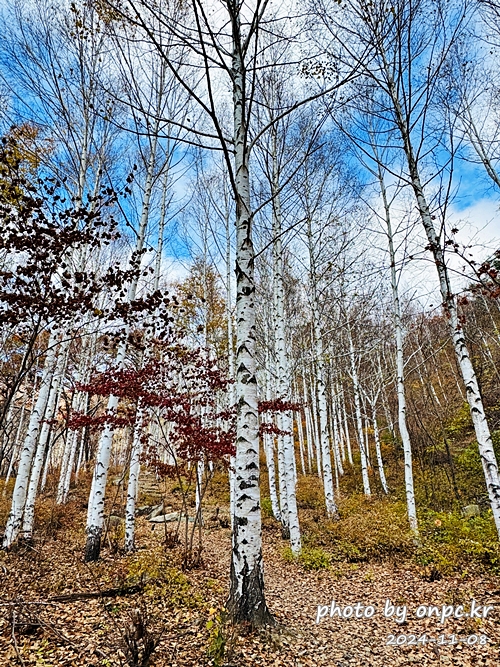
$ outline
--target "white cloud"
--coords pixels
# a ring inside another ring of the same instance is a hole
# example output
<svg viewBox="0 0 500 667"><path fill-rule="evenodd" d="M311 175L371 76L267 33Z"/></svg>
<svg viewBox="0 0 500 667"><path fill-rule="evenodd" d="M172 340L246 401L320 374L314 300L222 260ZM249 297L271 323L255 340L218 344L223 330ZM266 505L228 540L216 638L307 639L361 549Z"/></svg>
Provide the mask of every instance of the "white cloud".
<svg viewBox="0 0 500 667"><path fill-rule="evenodd" d="M461 244L470 245L477 248L478 251L482 250L487 253L497 249L500 244L500 200L497 198L485 198L477 200L477 201L465 208L459 211L455 209L451 208L449 219L452 223L456 223L460 231L457 235L457 239Z"/></svg>

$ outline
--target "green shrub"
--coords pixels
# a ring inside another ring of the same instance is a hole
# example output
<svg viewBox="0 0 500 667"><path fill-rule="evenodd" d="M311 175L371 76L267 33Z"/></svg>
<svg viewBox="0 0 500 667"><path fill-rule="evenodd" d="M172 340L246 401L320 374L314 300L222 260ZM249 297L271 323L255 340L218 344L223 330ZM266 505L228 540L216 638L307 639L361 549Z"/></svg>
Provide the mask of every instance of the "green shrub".
<svg viewBox="0 0 500 667"><path fill-rule="evenodd" d="M360 548L351 542L343 540L334 541L333 548L332 560L336 562L356 562L366 560L366 556Z"/></svg>
<svg viewBox="0 0 500 667"><path fill-rule="evenodd" d="M335 561L359 562L372 559L379 560L410 555L413 549L412 539L406 514L406 505L399 501L388 499L367 499L363 494L356 494L342 500L339 504L340 520L319 525L313 543L321 539L331 552Z"/></svg>
<svg viewBox="0 0 500 667"><path fill-rule="evenodd" d="M320 548L304 546L297 559L293 554L290 547L286 547L283 551L283 555L284 559L290 562L297 561L307 570L314 570L327 569L331 566L332 559L331 555Z"/></svg>
<svg viewBox="0 0 500 667"><path fill-rule="evenodd" d="M474 440L457 455L455 459L455 463L457 471L457 480L462 493L463 504L486 501L488 500L481 460L478 448L477 442ZM498 461L500 454L500 431L492 431L492 444Z"/></svg>
<svg viewBox="0 0 500 667"><path fill-rule="evenodd" d="M434 565L443 575L473 567L500 573L500 546L493 518L490 510L485 516L472 517L467 519L453 513L442 513L427 511L422 516L420 522L420 530L423 542L422 548L416 554L417 562L422 565Z"/></svg>
<svg viewBox="0 0 500 667"><path fill-rule="evenodd" d="M462 435L473 427L472 420L470 412L470 408L467 402L464 402L461 406L455 413L453 417L445 427L445 429L449 437L454 438Z"/></svg>
<svg viewBox="0 0 500 667"><path fill-rule="evenodd" d="M266 497L262 497L264 498L261 498L261 509L263 516L270 518L274 517L273 516L272 505L271 499Z"/></svg>
<svg viewBox="0 0 500 667"><path fill-rule="evenodd" d="M193 592L191 584L186 576L176 568L170 567L162 554L149 550L135 555L129 563L125 581L125 585L135 585L140 583L144 585L144 591L147 596L154 598L161 598L167 601L170 607L177 608L195 608L200 606L202 602L201 597L198 593Z"/></svg>
<svg viewBox="0 0 500 667"><path fill-rule="evenodd" d="M228 640L228 616L226 611L223 607L222 610L210 609L209 614L209 619L206 624L206 627L209 632L209 637L207 651L207 656L211 659L213 667L221 667L224 662Z"/></svg>
<svg viewBox="0 0 500 667"><path fill-rule="evenodd" d="M297 505L299 509L324 509L324 494L322 484L318 477L314 476L309 476L307 479L307 483L298 484L296 492Z"/></svg>

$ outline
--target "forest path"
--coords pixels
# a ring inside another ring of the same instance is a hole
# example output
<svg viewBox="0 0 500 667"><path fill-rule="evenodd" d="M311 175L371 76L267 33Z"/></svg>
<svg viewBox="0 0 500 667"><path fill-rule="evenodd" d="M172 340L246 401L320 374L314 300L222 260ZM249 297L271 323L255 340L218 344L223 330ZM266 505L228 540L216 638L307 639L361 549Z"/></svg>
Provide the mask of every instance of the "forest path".
<svg viewBox="0 0 500 667"><path fill-rule="evenodd" d="M226 661L220 664L229 667L393 667L451 665L459 667L498 667L500 663L500 583L499 578L459 577L430 581L413 565L337 563L327 570L307 571L300 565L283 559L282 552L287 543L281 539L278 529L268 527L263 532L265 573L266 601L278 624L277 628L268 633L237 638L233 651L226 651ZM218 528L204 531L203 568L191 571L188 575L212 609L220 609L227 598L230 557L230 530ZM158 649L158 666L193 667L206 664L206 640L202 641L204 623L193 613L193 622L172 629L165 634ZM486 619L476 620L447 618L442 625L437 617L417 619L415 613L418 605L437 606L441 614L442 605L469 608L473 598L480 605L493 605ZM343 609L349 605L374 606L375 612L371 618L330 618L329 613L317 624L318 605L331 605L332 600ZM447 642L454 633L459 641L456 645L441 646L431 642L400 646L387 645L390 636L415 636L415 642L424 635L436 641L444 634ZM400 624L393 618L385 618L384 611L387 598L394 605L407 607L407 621ZM462 640L473 635L489 637L487 645L468 645ZM169 655L170 661L162 662Z"/></svg>
<svg viewBox="0 0 500 667"><path fill-rule="evenodd" d="M425 580L416 569L385 564L339 564L328 570L306 571L298 564L285 561L280 553L285 545L273 531L264 531L264 552L266 601L280 626L267 643L257 644L253 638L240 639L229 664L241 667L306 667L319 665L327 667L404 667L412 665L453 665L465 667L487 666L496 667L500 664L500 588L498 579L472 579L448 578L433 582ZM468 609L473 598L480 606L493 605L485 620L457 619L447 618L442 625L436 617L417 619L415 613L419 605L437 606L441 614L442 605L463 606ZM205 559L208 569L220 572L226 579L229 568L229 531L214 531L205 541ZM490 641L485 645L468 646L463 640L455 645L439 646L435 643L400 646L387 645L389 636L415 635L415 641L426 633L428 639L437 639L445 633L447 642L454 633L458 640L475 635L486 635ZM332 600L341 608L361 602L358 614L368 605L376 607L372 618L330 618L329 613L317 624L318 604L331 606ZM395 605L408 607L406 622L400 624L393 618L385 618L384 611L387 598ZM189 662L172 662L172 666L188 667Z"/></svg>
<svg viewBox="0 0 500 667"><path fill-rule="evenodd" d="M160 503L162 499L163 493L160 482L157 478L155 473L143 465L141 468L139 478L139 493L145 497L153 504Z"/></svg>
<svg viewBox="0 0 500 667"><path fill-rule="evenodd" d="M43 664L52 667L125 667L123 644L126 630L139 613L145 613L147 631L159 641L149 667L202 667L216 664L207 657L208 647L224 640L229 649L218 667L406 667L415 666L498 667L500 663L500 578L465 575L429 582L414 564L335 563L329 570L307 571L300 565L283 559L285 543L275 522L264 522L263 547L267 603L279 626L270 631L238 636L232 644L228 626L222 625L214 640L214 627L208 629L206 622L217 618L227 600L231 549L230 529L208 521L203 531L203 566L183 573L176 568L180 555L180 547L165 549L165 531L156 528L143 517L137 519L137 553L128 556L105 546L100 562L87 565L82 562L84 505L79 511L66 509L65 528L52 534L38 532L38 543L8 553L0 551L0 576L3 588L0 603L0 665L21 665L16 650L26 664ZM419 620L414 615L418 605L463 605L467 610L473 598L480 605L494 606L485 620L447 619L442 624L435 617ZM488 644L441 646L429 643L410 646L387 646L388 635L423 636L437 640L444 633L447 641L453 633L460 639L483 634L489 638ZM318 605L330 606L333 599L342 609L349 605L374 605L372 618L324 618L316 624ZM387 598L395 605L408 606L407 622L400 624L383 614ZM135 593L138 573L146 571L153 577L150 592ZM121 593L90 599L87 595L118 588ZM16 645L12 642L14 612Z"/></svg>

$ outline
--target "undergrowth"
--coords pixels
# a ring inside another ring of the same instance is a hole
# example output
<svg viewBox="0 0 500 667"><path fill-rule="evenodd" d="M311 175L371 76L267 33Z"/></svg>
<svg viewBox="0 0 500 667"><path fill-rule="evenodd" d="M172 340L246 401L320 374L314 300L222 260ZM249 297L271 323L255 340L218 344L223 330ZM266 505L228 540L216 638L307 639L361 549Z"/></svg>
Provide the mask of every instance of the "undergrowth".
<svg viewBox="0 0 500 667"><path fill-rule="evenodd" d="M500 574L500 546L491 510L484 512L479 516L465 518L458 512L437 512L425 509L418 513L421 544L417 544L408 526L405 503L393 498L367 499L362 494L342 499L339 503L340 520L330 521L323 512L319 522L313 511L302 522L304 549L298 560L307 569L320 569L338 562L378 562L387 561L412 563L417 566L431 566L434 572L444 576L459 572L486 572ZM285 548L284 558L290 561L293 557L290 550Z"/></svg>

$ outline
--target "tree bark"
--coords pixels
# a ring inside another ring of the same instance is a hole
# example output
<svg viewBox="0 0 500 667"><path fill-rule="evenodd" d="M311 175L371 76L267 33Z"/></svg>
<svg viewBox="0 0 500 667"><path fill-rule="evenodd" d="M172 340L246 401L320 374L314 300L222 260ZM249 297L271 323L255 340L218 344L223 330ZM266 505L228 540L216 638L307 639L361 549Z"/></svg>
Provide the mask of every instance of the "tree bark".
<svg viewBox="0 0 500 667"><path fill-rule="evenodd" d="M273 133L273 164L271 190L273 198L273 278L275 329L275 350L277 365L277 389L279 398L285 401L291 401L291 386L290 367L286 345L285 318L285 300L283 278L283 254L281 238L282 230L282 217L278 178L279 174L276 152L276 137ZM283 469L280 480L284 488L280 490L280 498L283 502L286 495L286 520L284 524L289 533L292 553L297 557L301 550L301 540L296 498L295 454L293 432L293 421L291 411L278 412L278 427L285 433L278 436L279 447L282 451L282 463ZM281 513L283 521L285 512L282 504Z"/></svg>
<svg viewBox="0 0 500 667"><path fill-rule="evenodd" d="M354 346L351 332L349 327L348 331L349 339L349 348L354 397L357 429L358 431L358 437L361 459L361 468L364 492L367 497L371 496L370 484L369 479L367 453L365 447L361 411L361 406L359 382L357 373Z"/></svg>
<svg viewBox="0 0 500 667"><path fill-rule="evenodd" d="M42 379L37 399L29 421L27 432L21 452L19 464L12 500L11 509L8 517L3 539L3 548L9 548L17 538L20 530L27 495L32 463L35 452L39 430L45 411L52 383L56 358L56 350L57 336L56 332L51 332L49 339Z"/></svg>
<svg viewBox="0 0 500 667"><path fill-rule="evenodd" d="M267 607L264 594L260 492L258 413L255 349L255 298L254 253L252 238L252 220L250 204L250 184L248 160L246 104L246 76L241 45L241 30L238 10L232 15L233 29L233 55L232 59L234 142L234 170L236 209L236 299L237 321L236 384L237 420L235 466L235 496L232 539L232 552L230 578L230 592L227 605L231 618L236 622L247 622L254 626L273 624L274 620Z"/></svg>
<svg viewBox="0 0 500 667"><path fill-rule="evenodd" d="M400 132L407 161L411 183L422 222L434 260L438 275L443 306L448 322L456 356L466 390L466 397L469 405L476 436L491 507L499 537L500 537L500 480L497 460L495 454L476 375L469 354L462 325L458 316L456 297L452 291L447 267L442 249L437 235L421 181L417 162L414 156L412 143L405 122L394 82L390 78L389 83L391 96L395 111L398 128Z"/></svg>
<svg viewBox="0 0 500 667"><path fill-rule="evenodd" d="M403 446L404 457L405 489L408 518L411 530L418 538L418 523L417 519L413 476L412 451L410 438L406 420L406 403L404 369L403 330L396 267L396 261L389 203L382 171L378 164L378 176L384 208L387 231L391 277L391 285L396 347L397 392L398 404L398 424Z"/></svg>

